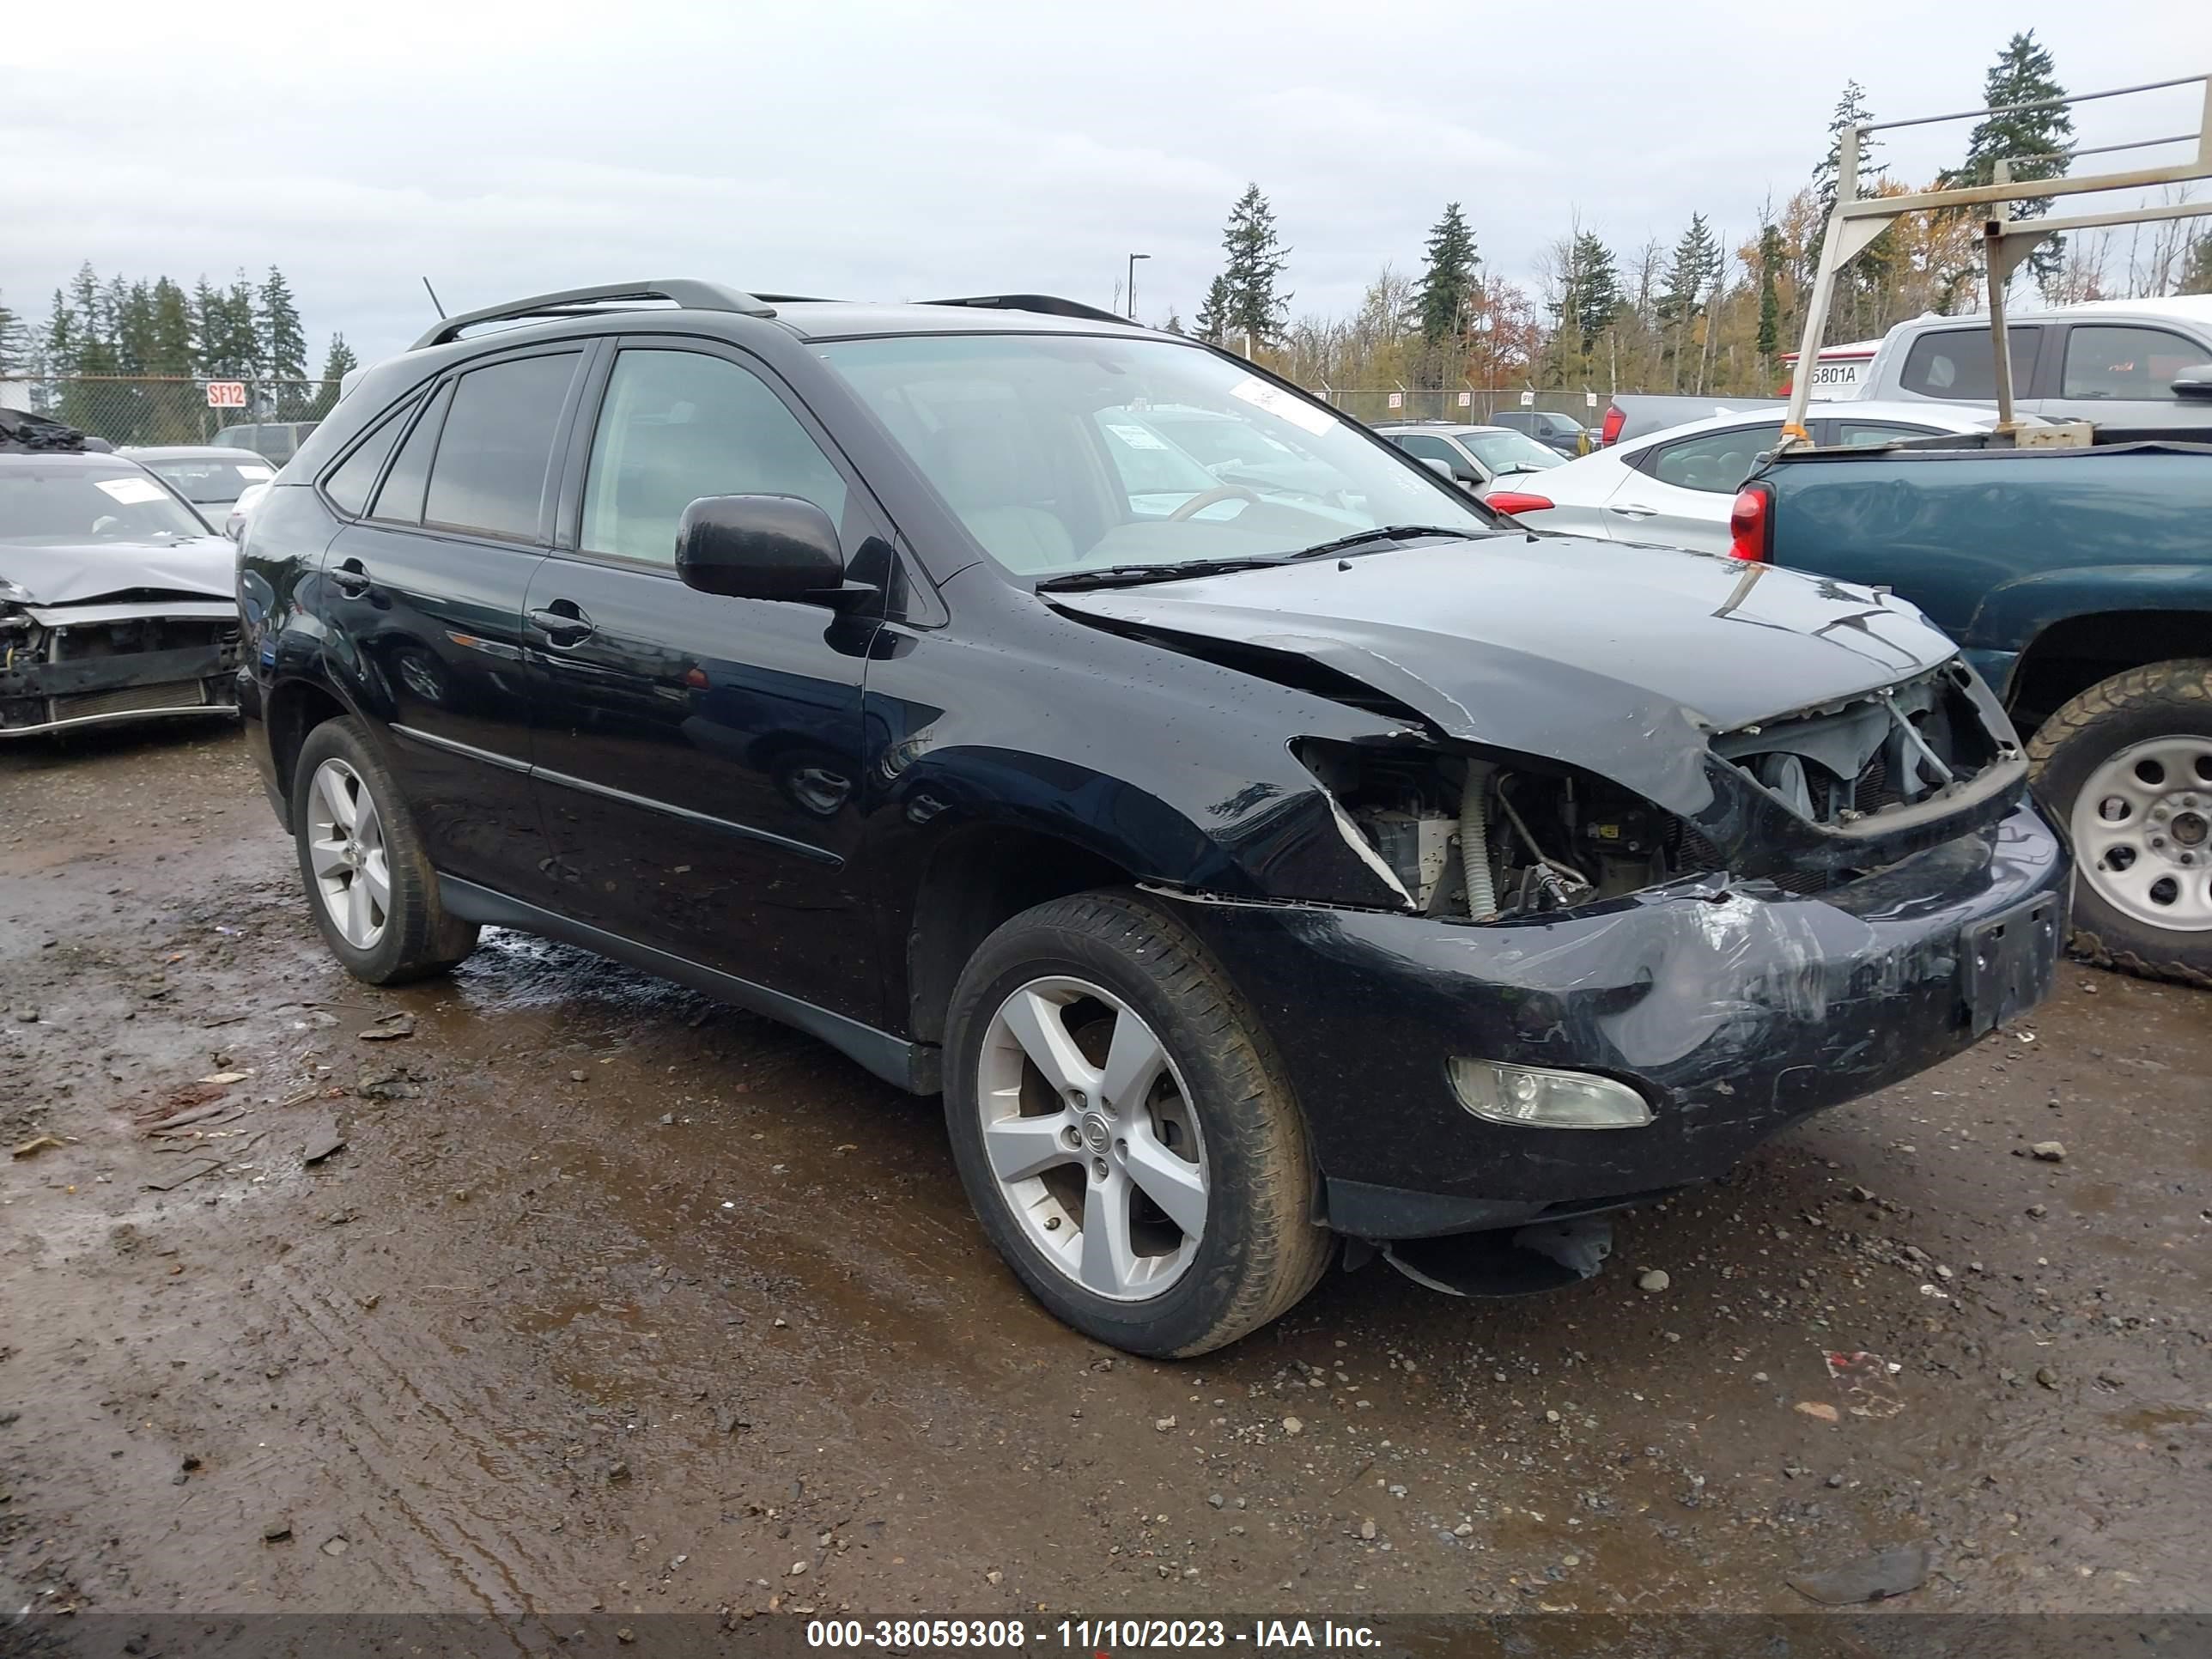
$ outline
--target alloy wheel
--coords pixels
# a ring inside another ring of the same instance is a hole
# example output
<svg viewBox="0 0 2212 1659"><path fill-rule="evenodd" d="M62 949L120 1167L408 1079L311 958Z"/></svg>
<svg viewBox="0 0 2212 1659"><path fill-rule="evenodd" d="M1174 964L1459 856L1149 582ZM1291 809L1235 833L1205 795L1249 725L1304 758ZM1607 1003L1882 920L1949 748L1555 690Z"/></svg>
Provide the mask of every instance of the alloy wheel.
<svg viewBox="0 0 2212 1659"><path fill-rule="evenodd" d="M1158 1036L1133 1008L1103 988L1078 978L1056 976L1030 981L1007 996L993 1016L981 1047L977 1092L984 1152L1001 1195L1028 1238L1055 1270L1087 1291L1115 1301L1139 1302L1162 1295L1188 1273L1203 1238L1208 1208L1208 1171L1203 1136L1182 1079Z"/></svg>
<svg viewBox="0 0 2212 1659"><path fill-rule="evenodd" d="M308 793L307 846L317 896L333 926L349 945L360 951L374 950L388 925L391 902L390 875L381 821L374 799L357 772L343 761L334 757L323 760L313 776Z"/></svg>

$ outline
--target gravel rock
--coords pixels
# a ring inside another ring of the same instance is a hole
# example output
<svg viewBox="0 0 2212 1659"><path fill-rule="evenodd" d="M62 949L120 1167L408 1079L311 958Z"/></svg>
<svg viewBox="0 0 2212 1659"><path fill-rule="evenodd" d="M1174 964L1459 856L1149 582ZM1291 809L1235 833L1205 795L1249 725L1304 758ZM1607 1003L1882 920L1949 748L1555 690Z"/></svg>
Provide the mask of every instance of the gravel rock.
<svg viewBox="0 0 2212 1659"><path fill-rule="evenodd" d="M1660 1292L1668 1289L1671 1283L1670 1276L1663 1270L1654 1269L1646 1272L1640 1276L1638 1282L1639 1288L1647 1292Z"/></svg>
<svg viewBox="0 0 2212 1659"><path fill-rule="evenodd" d="M2035 1143L2031 1149L2033 1156L2039 1161L2055 1163L2064 1161L2066 1154L2063 1144L2055 1139Z"/></svg>
<svg viewBox="0 0 2212 1659"><path fill-rule="evenodd" d="M1286 1435L1295 1436L1303 1432L1304 1425L1301 1419L1294 1416L1286 1416L1281 1421L1281 1427Z"/></svg>

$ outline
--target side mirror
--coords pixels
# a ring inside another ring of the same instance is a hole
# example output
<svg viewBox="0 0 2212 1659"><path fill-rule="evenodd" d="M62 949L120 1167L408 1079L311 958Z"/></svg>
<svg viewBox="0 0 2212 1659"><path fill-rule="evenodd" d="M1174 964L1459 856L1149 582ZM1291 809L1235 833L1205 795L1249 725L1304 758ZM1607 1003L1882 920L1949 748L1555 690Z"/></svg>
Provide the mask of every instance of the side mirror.
<svg viewBox="0 0 2212 1659"><path fill-rule="evenodd" d="M2176 374L2171 384L2171 388L2176 397L2182 399L2212 398L2212 363L2203 363L2186 368Z"/></svg>
<svg viewBox="0 0 2212 1659"><path fill-rule="evenodd" d="M1433 458L1422 458L1421 464L1449 482L1454 481L1454 475L1449 463L1443 459Z"/></svg>
<svg viewBox="0 0 2212 1659"><path fill-rule="evenodd" d="M702 592L768 600L830 602L844 586L845 563L836 526L822 507L798 497L774 495L707 496L693 501L684 511L677 531L677 572L685 585Z"/></svg>

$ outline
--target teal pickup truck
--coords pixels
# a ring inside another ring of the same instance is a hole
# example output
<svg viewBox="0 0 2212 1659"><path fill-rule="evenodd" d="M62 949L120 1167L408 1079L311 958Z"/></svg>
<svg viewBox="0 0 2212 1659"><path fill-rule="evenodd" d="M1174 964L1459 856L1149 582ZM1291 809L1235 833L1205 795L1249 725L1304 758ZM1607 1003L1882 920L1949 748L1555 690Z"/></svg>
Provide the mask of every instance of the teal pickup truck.
<svg viewBox="0 0 2212 1659"><path fill-rule="evenodd" d="M1765 460L1744 484L1733 519L1731 555L1894 590L1953 636L2030 740L2035 793L2075 851L2075 948L2090 959L2142 975L2212 988L2212 409L2203 429L2098 430L2090 442L2061 448L1984 434L1922 439L1869 449L1785 449Z"/></svg>

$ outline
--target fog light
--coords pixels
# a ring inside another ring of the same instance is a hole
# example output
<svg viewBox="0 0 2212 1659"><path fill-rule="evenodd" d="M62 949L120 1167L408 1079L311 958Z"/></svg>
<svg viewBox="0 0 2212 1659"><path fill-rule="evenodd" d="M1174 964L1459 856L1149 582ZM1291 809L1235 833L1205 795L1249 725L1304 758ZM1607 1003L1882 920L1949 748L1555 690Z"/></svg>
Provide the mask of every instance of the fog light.
<svg viewBox="0 0 2212 1659"><path fill-rule="evenodd" d="M1499 1123L1567 1129L1604 1129L1640 1127L1650 1122L1654 1115L1642 1096L1627 1085L1607 1079L1574 1072L1517 1066L1455 1057L1448 1063L1449 1079L1461 1103L1475 1116Z"/></svg>

